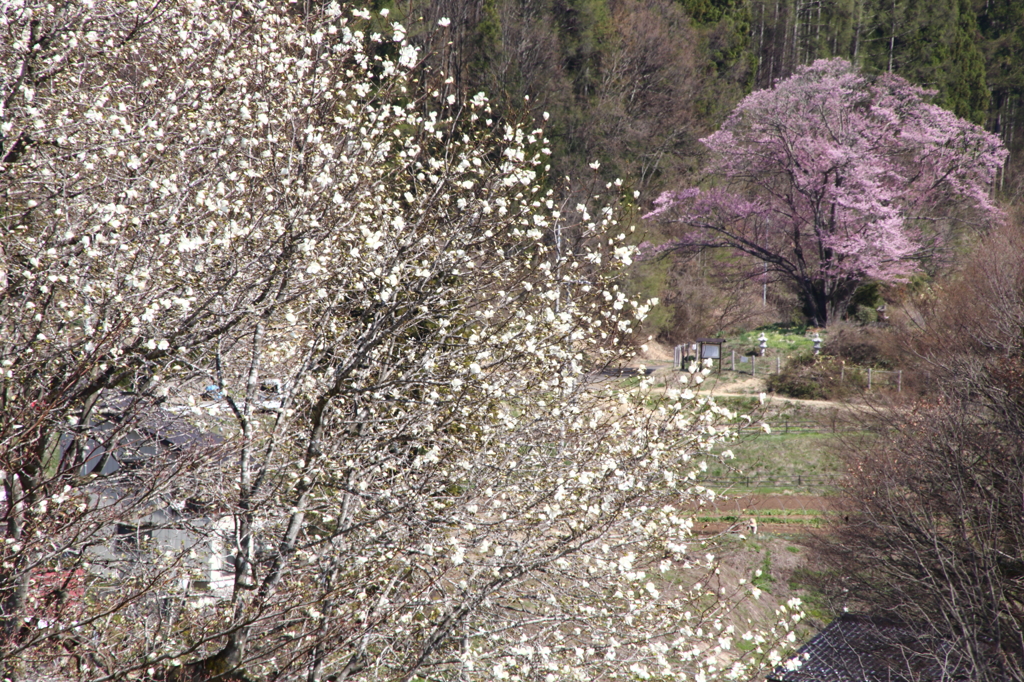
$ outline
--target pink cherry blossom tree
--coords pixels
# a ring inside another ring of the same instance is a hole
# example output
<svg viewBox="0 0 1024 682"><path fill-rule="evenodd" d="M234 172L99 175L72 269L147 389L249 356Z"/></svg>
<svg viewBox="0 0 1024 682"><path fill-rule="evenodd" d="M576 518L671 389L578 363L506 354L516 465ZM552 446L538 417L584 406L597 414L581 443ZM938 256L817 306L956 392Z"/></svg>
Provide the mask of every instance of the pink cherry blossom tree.
<svg viewBox="0 0 1024 682"><path fill-rule="evenodd" d="M840 317L860 283L867 279L898 282L917 272L925 259L943 253L953 233L966 224L984 224L999 217L1001 212L989 196L989 184L1007 155L997 137L927 101L931 93L889 73L871 79L842 59L815 61L772 89L752 93L741 102L717 132L702 140L712 153L706 186L663 193L650 214L677 223L679 236L656 251L727 248L763 262L776 278L789 283L798 293L809 321L820 326Z"/></svg>

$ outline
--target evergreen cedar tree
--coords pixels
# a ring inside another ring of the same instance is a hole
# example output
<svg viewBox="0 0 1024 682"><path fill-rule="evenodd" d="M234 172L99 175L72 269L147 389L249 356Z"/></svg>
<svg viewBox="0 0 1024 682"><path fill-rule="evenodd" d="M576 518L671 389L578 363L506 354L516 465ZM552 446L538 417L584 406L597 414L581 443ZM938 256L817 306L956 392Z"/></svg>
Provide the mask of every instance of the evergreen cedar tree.
<svg viewBox="0 0 1024 682"><path fill-rule="evenodd" d="M702 140L711 153L708 187L662 193L649 216L674 222L677 239L649 251L647 255L674 249L726 248L764 262L771 273L795 289L811 322L822 326L841 315L860 284L869 279L884 282L902 281L917 272L925 260L941 253L964 221L984 224L1002 215L989 196L989 186L1007 155L998 138L926 100L930 93L890 73L870 79L843 59L818 60L771 89L758 91L744 98L718 131Z"/></svg>
<svg viewBox="0 0 1024 682"><path fill-rule="evenodd" d="M539 179L549 157L544 132L508 125L479 94L459 105L420 79L448 79L419 69L421 56L392 15L325 3L199 0L100 0L60 3L25 1L0 4L0 196L0 460L5 494L0 506L0 678L15 680L527 680L639 678L750 679L782 656L776 644L801 618L797 603L768 608L762 628L731 612L748 586L721 584L712 543L693 538L693 505L714 495L701 485L706 457L727 447L737 416L683 384L650 396L651 381L614 396L592 389L596 368L628 358L631 337L650 304L628 297L616 280L633 252L613 210L592 201L566 217ZM156 406L224 440L152 448L134 438ZM98 440L133 465L84 476ZM224 548L217 577L205 571L216 547Z"/></svg>

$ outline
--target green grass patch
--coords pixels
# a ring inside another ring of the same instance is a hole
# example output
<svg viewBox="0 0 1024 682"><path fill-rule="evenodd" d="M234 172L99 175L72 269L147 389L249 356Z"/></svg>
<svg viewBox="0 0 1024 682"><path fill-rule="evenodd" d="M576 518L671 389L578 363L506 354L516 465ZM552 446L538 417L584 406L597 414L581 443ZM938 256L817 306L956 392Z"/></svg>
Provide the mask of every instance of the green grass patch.
<svg viewBox="0 0 1024 682"><path fill-rule="evenodd" d="M807 335L805 328L777 325L768 325L754 330L742 333L728 340L727 346L729 350L736 350L737 354L749 355L757 352L759 348L759 336L763 332L767 340L768 354L784 356L812 349L813 345L812 338Z"/></svg>
<svg viewBox="0 0 1024 682"><path fill-rule="evenodd" d="M743 414L755 414L763 412L764 408L760 403L759 397L754 396L750 397L728 396L715 396L715 403L730 410Z"/></svg>
<svg viewBox="0 0 1024 682"><path fill-rule="evenodd" d="M766 547L760 569L751 580L751 584L765 591L769 591L774 580L772 576L771 555L771 549Z"/></svg>
<svg viewBox="0 0 1024 682"><path fill-rule="evenodd" d="M639 386L641 382L641 378L637 376L629 377L618 382L618 388L621 390L629 390L635 388Z"/></svg>
<svg viewBox="0 0 1024 682"><path fill-rule="evenodd" d="M835 453L836 442L834 434L795 430L790 433L778 432L746 436L729 446L736 458L709 464L708 477L716 482L724 482L736 491L773 493L784 490L820 492L821 487L827 487L839 471L839 460Z"/></svg>
<svg viewBox="0 0 1024 682"><path fill-rule="evenodd" d="M747 652L754 651L758 645L754 641L750 641L739 639L734 641L734 644L739 651Z"/></svg>
<svg viewBox="0 0 1024 682"><path fill-rule="evenodd" d="M758 524L769 524L796 527L822 527L824 520L821 512L811 510L807 511L791 510L759 510L743 514L699 515L695 517L695 522L704 523L721 523L734 524L747 521L752 518L756 520ZM793 512L792 515L775 514L771 512Z"/></svg>
<svg viewBox="0 0 1024 682"><path fill-rule="evenodd" d="M828 580L826 573L806 567L799 567L789 577L788 584L791 590L798 590L802 593L803 609L807 617L825 624L833 618L834 614L829 606L828 600L819 587Z"/></svg>

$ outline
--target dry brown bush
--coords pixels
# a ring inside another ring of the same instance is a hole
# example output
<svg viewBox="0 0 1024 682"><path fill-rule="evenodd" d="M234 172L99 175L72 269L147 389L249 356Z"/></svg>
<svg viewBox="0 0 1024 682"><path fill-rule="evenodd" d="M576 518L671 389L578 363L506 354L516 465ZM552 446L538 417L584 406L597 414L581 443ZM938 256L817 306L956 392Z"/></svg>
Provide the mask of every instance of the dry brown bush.
<svg viewBox="0 0 1024 682"><path fill-rule="evenodd" d="M827 340L823 349L824 353L835 357L850 364L881 369L894 369L900 365L901 351L898 338L891 329L875 326L858 325L846 322L841 322L830 326Z"/></svg>
<svg viewBox="0 0 1024 682"><path fill-rule="evenodd" d="M828 533L819 538L818 553L830 570L824 585L836 608L852 608L896 620L943 644L936 652L936 663L974 680L1024 680L1024 260L1024 225L1012 220L985 239L956 275L943 285L916 330L903 329L899 341L907 346L920 377L926 373L932 381L915 405L878 411L869 436L849 445L844 454L848 474L834 503L839 510Z"/></svg>

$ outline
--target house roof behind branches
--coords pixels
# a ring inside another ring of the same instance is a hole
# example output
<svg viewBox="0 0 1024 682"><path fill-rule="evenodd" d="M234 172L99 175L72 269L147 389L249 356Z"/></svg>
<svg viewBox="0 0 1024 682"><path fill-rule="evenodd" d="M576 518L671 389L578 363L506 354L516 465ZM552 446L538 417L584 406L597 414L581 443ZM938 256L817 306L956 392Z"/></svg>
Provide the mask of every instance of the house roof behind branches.
<svg viewBox="0 0 1024 682"><path fill-rule="evenodd" d="M200 430L182 416L162 407L150 397L109 390L101 397L96 413L85 428L87 444L81 470L82 474L92 473L99 464L105 462L102 474L109 474L127 465L141 462L161 454L181 453L187 451L210 450L224 445L225 439L217 434ZM61 452L66 452L72 442L72 434L66 434L62 440ZM103 456L110 448L111 456L105 460Z"/></svg>
<svg viewBox="0 0 1024 682"><path fill-rule="evenodd" d="M216 434L202 431L187 421L181 416L159 406L148 397L118 392L111 392L103 396L98 411L103 418L112 422L128 424L133 429L144 435L147 440L171 449L213 447L224 443L224 438Z"/></svg>
<svg viewBox="0 0 1024 682"><path fill-rule="evenodd" d="M771 682L922 682L964 680L969 678L963 665L959 664L949 641L923 635L905 627L889 621L851 614L845 614L830 624L772 672L767 679Z"/></svg>

